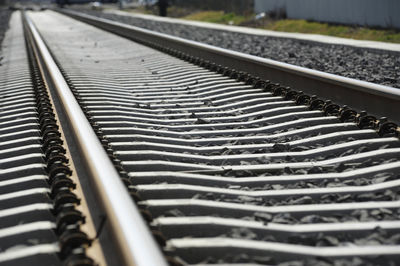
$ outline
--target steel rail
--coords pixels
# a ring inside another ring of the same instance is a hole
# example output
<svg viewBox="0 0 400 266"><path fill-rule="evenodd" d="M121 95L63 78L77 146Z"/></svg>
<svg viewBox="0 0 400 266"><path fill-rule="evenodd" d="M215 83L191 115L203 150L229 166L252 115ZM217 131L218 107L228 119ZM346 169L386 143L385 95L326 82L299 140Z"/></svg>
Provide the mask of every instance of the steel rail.
<svg viewBox="0 0 400 266"><path fill-rule="evenodd" d="M82 157L81 163L85 164L91 176L94 185L100 197L101 202L112 230L125 265L147 266L152 265L162 266L167 264L161 251L152 236L147 226L121 180L117 171L106 153L92 128L67 84L62 74L57 66L35 26L28 16L24 14L25 25L28 30L28 39L33 45L42 71L46 72L47 81L52 85L66 115L71 128L75 140L79 146Z"/></svg>
<svg viewBox="0 0 400 266"><path fill-rule="evenodd" d="M232 69L243 71L258 77L278 82L282 85L291 87L309 94L314 94L322 98L331 100L339 104L348 105L360 111L365 109L371 114L381 117L384 116L397 123L400 123L400 117L398 114L398 108L400 104L400 89L385 86L340 76L259 57L229 50L152 31L137 27L93 16L70 10L62 10L58 9L56 11L105 30L136 41L144 43L157 44L186 53L192 56L198 57Z"/></svg>

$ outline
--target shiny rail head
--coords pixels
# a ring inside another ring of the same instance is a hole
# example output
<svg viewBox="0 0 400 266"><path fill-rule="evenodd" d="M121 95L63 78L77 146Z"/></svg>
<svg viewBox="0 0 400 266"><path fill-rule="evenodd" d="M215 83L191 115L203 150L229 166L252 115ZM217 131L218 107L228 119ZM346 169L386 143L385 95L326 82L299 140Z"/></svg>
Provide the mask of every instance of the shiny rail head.
<svg viewBox="0 0 400 266"><path fill-rule="evenodd" d="M72 133L77 144L81 151L82 157L82 161L90 171L92 180L100 196L100 199L112 228L111 227L126 265L158 265L162 266L167 264L160 250L127 190L121 180L118 173L101 144L70 89L50 53L44 41L27 13L23 13L24 21L30 37L29 40L34 46L40 59L42 69L46 72L48 79L48 83L52 85L60 101L72 129Z"/></svg>

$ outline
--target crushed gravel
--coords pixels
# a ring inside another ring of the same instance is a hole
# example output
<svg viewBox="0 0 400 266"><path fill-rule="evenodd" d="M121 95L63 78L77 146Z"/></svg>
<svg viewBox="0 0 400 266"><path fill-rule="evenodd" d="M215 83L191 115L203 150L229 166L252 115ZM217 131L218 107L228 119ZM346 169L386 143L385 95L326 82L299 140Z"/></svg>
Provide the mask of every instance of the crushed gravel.
<svg viewBox="0 0 400 266"><path fill-rule="evenodd" d="M321 44L306 41L275 37L254 35L209 29L186 25L153 21L134 17L103 13L99 11L86 10L85 12L93 15L164 33L225 48L304 67L348 77L393 87L400 88L400 53L372 50L339 45Z"/></svg>
<svg viewBox="0 0 400 266"><path fill-rule="evenodd" d="M400 200L400 193L396 190L386 189L385 191L344 194L331 193L313 197L309 196L293 196L282 198L267 198L247 196L227 197L225 194L201 193L196 194L193 199L208 200L216 202L224 202L264 206L279 206L317 204L347 203L356 202L379 201L395 201Z"/></svg>
<svg viewBox="0 0 400 266"><path fill-rule="evenodd" d="M241 263L245 264L250 262L256 265L265 265L288 266L393 266L397 265L396 259L392 259L383 257L373 258L374 257L366 258L362 258L358 257L338 259L324 258L308 258L303 260L289 261L279 263L273 258L269 256L260 256L250 255L242 253L236 254L238 253L227 252L220 258L209 257L204 260L200 262L200 265L217 264L228 264L233 263L241 265ZM285 257L280 259L285 260Z"/></svg>
<svg viewBox="0 0 400 266"><path fill-rule="evenodd" d="M0 52L2 46L1 46L5 33L7 30L9 26L9 21L12 11L8 9L4 8L0 8ZM2 57L0 53L0 66L1 64Z"/></svg>
<svg viewBox="0 0 400 266"><path fill-rule="evenodd" d="M239 217L233 217L229 214L223 214L218 211L211 211L207 214L212 217L235 218L239 218L248 221L255 221L262 222L266 224L271 223L295 225L297 224L330 223L366 222L383 221L396 221L400 219L400 209L391 209L381 208L379 209L358 209L346 213L339 211L324 212L319 214L299 213L292 214L290 213L276 213L256 212L248 216ZM173 217L196 216L200 216L203 214L198 212L194 209L189 212L175 208L172 208L161 213L163 217Z"/></svg>

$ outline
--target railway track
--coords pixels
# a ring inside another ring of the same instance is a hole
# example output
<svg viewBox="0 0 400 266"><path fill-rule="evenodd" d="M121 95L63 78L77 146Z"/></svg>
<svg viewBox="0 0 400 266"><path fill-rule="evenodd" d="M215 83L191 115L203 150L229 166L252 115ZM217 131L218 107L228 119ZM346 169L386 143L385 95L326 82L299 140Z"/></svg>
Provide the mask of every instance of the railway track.
<svg viewBox="0 0 400 266"><path fill-rule="evenodd" d="M4 63L0 71L0 164L0 265L106 265L310 265L398 265L400 258L400 202L399 195L400 155L398 106L400 94L396 89L340 77L228 51L69 11L62 12L87 23L52 11L13 13L10 30L3 45Z"/></svg>

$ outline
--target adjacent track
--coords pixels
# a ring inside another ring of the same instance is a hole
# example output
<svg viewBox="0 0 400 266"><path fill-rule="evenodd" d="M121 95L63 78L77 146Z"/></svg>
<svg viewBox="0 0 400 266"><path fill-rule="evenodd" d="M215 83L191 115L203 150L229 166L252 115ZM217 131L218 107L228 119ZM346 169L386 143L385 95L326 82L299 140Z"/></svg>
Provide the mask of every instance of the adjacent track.
<svg viewBox="0 0 400 266"><path fill-rule="evenodd" d="M399 128L394 122L400 121L396 111L400 98L398 90L253 57L69 11L64 13L127 38L120 37L51 11L27 13L24 24L32 69L37 69L38 76L31 85L33 91L44 87L50 97L46 97L54 108L55 121L60 124L65 148L72 159L76 175L81 180L89 211L83 210L83 215L92 216L95 225L106 221L105 229L77 244L62 245L58 224L49 222L49 231L57 228L54 240L40 251L61 262L83 260L89 265L99 262L87 246L98 240L107 264L146 265L186 265L225 264L260 265L396 265L400 258L400 155ZM21 160L14 156L19 148L0 145L0 154L9 154L10 167ZM31 115L42 122L40 103L21 113L15 112L20 117ZM21 126L9 129L6 115L0 129L22 133L30 121L20 120ZM35 148L44 150L46 133L42 125ZM17 263L6 247L0 255L0 262ZM36 252L31 255L17 255L18 263L39 260ZM7 74L7 92L13 90L13 78L19 74ZM51 176L50 166L44 166L43 180ZM41 154L27 149L26 156L43 158ZM54 213L54 204L52 195L46 206ZM63 228L70 228L78 221L71 218ZM34 168L24 158L20 167ZM85 232L82 220L78 219L80 234ZM14 182L15 177L4 175L5 182ZM16 79L16 83L31 83L30 79ZM5 100L5 106L15 106L15 101ZM39 193L50 193L52 189L44 188ZM0 199L7 206L7 195ZM60 190L74 191L72 186ZM375 115L389 117L378 119Z"/></svg>

